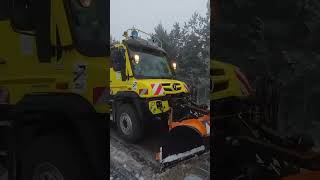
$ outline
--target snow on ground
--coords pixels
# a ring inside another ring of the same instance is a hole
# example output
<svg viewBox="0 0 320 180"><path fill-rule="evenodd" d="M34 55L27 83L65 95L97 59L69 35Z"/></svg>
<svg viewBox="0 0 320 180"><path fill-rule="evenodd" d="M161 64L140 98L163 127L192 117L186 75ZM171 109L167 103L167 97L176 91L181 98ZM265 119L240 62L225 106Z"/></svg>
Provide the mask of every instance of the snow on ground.
<svg viewBox="0 0 320 180"><path fill-rule="evenodd" d="M145 149L138 145L129 144L125 142L113 131L111 131L110 144L110 180L121 179L128 179L145 180L149 179L160 180L203 180L210 179L210 151L200 156L189 159L179 163L177 165L160 172L160 168L159 164L155 159L155 154L149 152Z"/></svg>

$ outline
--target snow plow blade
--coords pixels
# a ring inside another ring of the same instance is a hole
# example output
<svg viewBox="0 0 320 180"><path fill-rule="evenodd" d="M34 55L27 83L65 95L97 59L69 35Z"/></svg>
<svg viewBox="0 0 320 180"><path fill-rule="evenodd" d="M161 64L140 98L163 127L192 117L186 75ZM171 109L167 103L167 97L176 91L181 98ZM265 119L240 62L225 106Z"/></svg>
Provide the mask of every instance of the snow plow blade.
<svg viewBox="0 0 320 180"><path fill-rule="evenodd" d="M210 125L209 116L205 116L198 119L192 119L186 120L179 122L173 122L170 127L169 131L157 154L157 159L160 163L163 168L174 165L179 162L201 154L209 150Z"/></svg>
<svg viewBox="0 0 320 180"><path fill-rule="evenodd" d="M288 176L289 177L284 177L283 180L319 180L320 178L320 171L315 171L311 172L308 172L296 175Z"/></svg>

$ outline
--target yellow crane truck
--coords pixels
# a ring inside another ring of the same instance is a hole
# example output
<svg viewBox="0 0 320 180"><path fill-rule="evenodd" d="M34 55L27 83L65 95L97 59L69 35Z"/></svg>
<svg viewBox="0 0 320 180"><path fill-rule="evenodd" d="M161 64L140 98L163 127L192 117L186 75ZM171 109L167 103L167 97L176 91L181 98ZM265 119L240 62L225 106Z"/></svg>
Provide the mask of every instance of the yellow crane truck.
<svg viewBox="0 0 320 180"><path fill-rule="evenodd" d="M169 135L162 145L159 145L159 152L155 155L162 165L169 164L206 150L207 140L210 134L210 130L209 111L196 105L190 100L188 87L185 83L175 79L174 71L177 67L177 63L169 60L166 52L162 48L162 42L152 35L134 28L124 32L125 39L122 42L112 45L111 50L112 67L110 69L110 90L112 110L112 115L111 119L116 123L118 131L123 138L131 142L137 142L143 138L145 129L152 121L161 120L167 124ZM139 34L149 37L149 39L143 38Z"/></svg>
<svg viewBox="0 0 320 180"><path fill-rule="evenodd" d="M27 180L48 179L64 180L95 179L103 179L107 177L107 144L106 138L107 120L99 118L97 113L107 113L109 109L106 100L101 100L101 95L109 95L107 91L109 83L109 68L108 54L109 49L108 6L107 1L100 0L0 0L0 131L1 135L0 148L1 161L8 168L10 180L23 179Z"/></svg>

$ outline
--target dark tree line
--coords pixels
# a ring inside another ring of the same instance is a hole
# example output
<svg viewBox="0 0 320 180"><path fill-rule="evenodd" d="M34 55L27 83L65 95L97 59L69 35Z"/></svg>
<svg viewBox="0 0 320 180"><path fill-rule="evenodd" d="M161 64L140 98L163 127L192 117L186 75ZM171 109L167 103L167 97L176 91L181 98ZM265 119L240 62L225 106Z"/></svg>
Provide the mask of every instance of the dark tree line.
<svg viewBox="0 0 320 180"><path fill-rule="evenodd" d="M167 52L170 59L176 61L178 65L176 73L177 78L187 83L195 92L203 100L208 99L209 87L209 73L210 43L210 31L209 14L207 13L204 17L197 13L194 13L190 19L182 25L178 23L175 23L170 31L165 29L162 24L158 24L155 28L155 32L154 35L162 41L162 46Z"/></svg>

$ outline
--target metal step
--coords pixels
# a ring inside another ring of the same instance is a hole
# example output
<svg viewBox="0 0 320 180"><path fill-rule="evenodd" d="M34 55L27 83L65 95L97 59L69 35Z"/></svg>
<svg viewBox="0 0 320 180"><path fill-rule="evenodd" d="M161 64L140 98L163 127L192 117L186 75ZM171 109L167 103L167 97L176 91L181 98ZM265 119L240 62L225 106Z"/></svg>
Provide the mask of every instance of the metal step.
<svg viewBox="0 0 320 180"><path fill-rule="evenodd" d="M10 121L5 121L7 120L3 121L0 121L0 127L4 126L7 127L11 125Z"/></svg>
<svg viewBox="0 0 320 180"><path fill-rule="evenodd" d="M2 163L1 165L0 163L0 180L7 180L8 178L8 172L7 168L3 167Z"/></svg>
<svg viewBox="0 0 320 180"><path fill-rule="evenodd" d="M114 121L113 114L113 112L111 108L109 113L110 115L110 120L113 121Z"/></svg>
<svg viewBox="0 0 320 180"><path fill-rule="evenodd" d="M4 150L0 150L0 156L7 156L8 155L8 151Z"/></svg>

